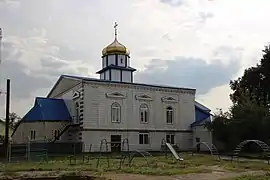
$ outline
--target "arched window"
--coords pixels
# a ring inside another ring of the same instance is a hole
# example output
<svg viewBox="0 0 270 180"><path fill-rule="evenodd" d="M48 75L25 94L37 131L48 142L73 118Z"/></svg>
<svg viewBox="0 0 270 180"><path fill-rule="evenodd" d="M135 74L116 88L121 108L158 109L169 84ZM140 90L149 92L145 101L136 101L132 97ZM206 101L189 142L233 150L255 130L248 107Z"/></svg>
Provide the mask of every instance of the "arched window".
<svg viewBox="0 0 270 180"><path fill-rule="evenodd" d="M36 138L36 131L35 130L31 130L30 133L30 138L31 140L35 140Z"/></svg>
<svg viewBox="0 0 270 180"><path fill-rule="evenodd" d="M169 105L166 109L166 120L167 124L173 124L174 112L173 108L170 106Z"/></svg>
<svg viewBox="0 0 270 180"><path fill-rule="evenodd" d="M143 123L148 123L149 117L149 110L147 105L146 104L142 104L140 107L140 122Z"/></svg>
<svg viewBox="0 0 270 180"><path fill-rule="evenodd" d="M120 123L121 121L121 108L120 104L116 103L113 103L111 106L111 121L115 123Z"/></svg>
<svg viewBox="0 0 270 180"><path fill-rule="evenodd" d="M55 140L59 140L60 138L60 130L54 130L54 136Z"/></svg>

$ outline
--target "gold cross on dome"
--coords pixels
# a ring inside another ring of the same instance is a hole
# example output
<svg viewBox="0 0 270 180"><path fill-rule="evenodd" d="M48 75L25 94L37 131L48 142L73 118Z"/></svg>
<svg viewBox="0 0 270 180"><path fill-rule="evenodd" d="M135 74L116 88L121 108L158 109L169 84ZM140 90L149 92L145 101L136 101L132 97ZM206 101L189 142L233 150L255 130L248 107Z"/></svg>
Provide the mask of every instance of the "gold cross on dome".
<svg viewBox="0 0 270 180"><path fill-rule="evenodd" d="M116 21L114 26L115 32L115 39L117 36L117 27L118 25Z"/></svg>

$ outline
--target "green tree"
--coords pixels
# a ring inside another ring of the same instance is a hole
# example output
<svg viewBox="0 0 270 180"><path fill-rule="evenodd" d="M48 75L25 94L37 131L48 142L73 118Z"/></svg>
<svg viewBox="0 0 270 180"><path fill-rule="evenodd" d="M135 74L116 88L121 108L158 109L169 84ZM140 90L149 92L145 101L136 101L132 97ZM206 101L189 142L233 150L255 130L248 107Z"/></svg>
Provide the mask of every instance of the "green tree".
<svg viewBox="0 0 270 180"><path fill-rule="evenodd" d="M267 120L269 116L269 109L264 106L260 104L259 103L258 105L256 100L251 100L247 98L243 98L241 103L233 104L230 110L231 118L234 128L237 129L237 135L239 138L239 140L254 139L264 140L267 136Z"/></svg>
<svg viewBox="0 0 270 180"><path fill-rule="evenodd" d="M249 100L254 101L258 104L269 107L270 103L270 46L265 46L265 49L261 52L263 52L263 55L261 60L260 63L253 67L249 68L245 70L243 76L238 78L237 80L231 81L230 82L230 86L233 91L233 92L230 96L231 99L234 104L239 103L243 103L243 98L241 97L247 97Z"/></svg>
<svg viewBox="0 0 270 180"><path fill-rule="evenodd" d="M266 46L263 51L263 55L259 63L255 66L249 68L245 70L243 75L234 81L230 81L230 86L233 92L229 95L233 103L230 109L227 113L220 111L216 116L215 120L206 126L213 132L213 136L218 140L224 143L229 147L232 147L244 140L251 139L257 139L265 141L270 138L270 115L269 111L270 105L270 46Z"/></svg>
<svg viewBox="0 0 270 180"><path fill-rule="evenodd" d="M218 140L224 143L228 143L228 142L230 138L229 135L230 137L229 125L230 127L230 114L226 112L225 113L221 110L223 109L219 109L217 113L214 114L214 120L211 122L207 122L205 126L209 129L208 130L212 131L213 136Z"/></svg>
<svg viewBox="0 0 270 180"><path fill-rule="evenodd" d="M14 128L17 123L21 120L21 117L15 113L13 112L9 114L10 123L10 127Z"/></svg>

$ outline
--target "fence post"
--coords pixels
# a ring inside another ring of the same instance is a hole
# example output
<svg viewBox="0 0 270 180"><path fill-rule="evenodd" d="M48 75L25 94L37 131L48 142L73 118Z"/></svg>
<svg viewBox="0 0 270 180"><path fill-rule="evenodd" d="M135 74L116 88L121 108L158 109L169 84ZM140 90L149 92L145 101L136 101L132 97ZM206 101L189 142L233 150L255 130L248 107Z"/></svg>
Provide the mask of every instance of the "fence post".
<svg viewBox="0 0 270 180"><path fill-rule="evenodd" d="M73 147L73 154L75 157L76 153L76 146L74 142Z"/></svg>
<svg viewBox="0 0 270 180"><path fill-rule="evenodd" d="M12 146L11 148L13 141L12 143L12 139L11 139L8 144L8 163L12 162L11 161L11 160Z"/></svg>
<svg viewBox="0 0 270 180"><path fill-rule="evenodd" d="M31 146L30 148L31 142L31 140L29 136L28 135L28 140L26 148L27 150L26 149L27 156L27 160L30 161L30 159L31 153L30 155L31 148L30 150Z"/></svg>

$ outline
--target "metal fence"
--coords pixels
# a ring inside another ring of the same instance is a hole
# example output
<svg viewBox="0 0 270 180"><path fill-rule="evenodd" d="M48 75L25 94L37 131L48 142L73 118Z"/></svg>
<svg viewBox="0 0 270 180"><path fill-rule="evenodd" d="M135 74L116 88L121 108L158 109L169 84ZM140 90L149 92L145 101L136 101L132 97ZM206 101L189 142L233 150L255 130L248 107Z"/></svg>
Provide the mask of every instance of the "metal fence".
<svg viewBox="0 0 270 180"><path fill-rule="evenodd" d="M70 143L56 143L58 142L51 143L46 140L46 138L39 140L32 141L29 137L27 143L19 144L14 144L11 139L9 144L8 151L8 162L25 161L45 160L48 159L48 155L58 155L82 153L82 143L78 142Z"/></svg>

